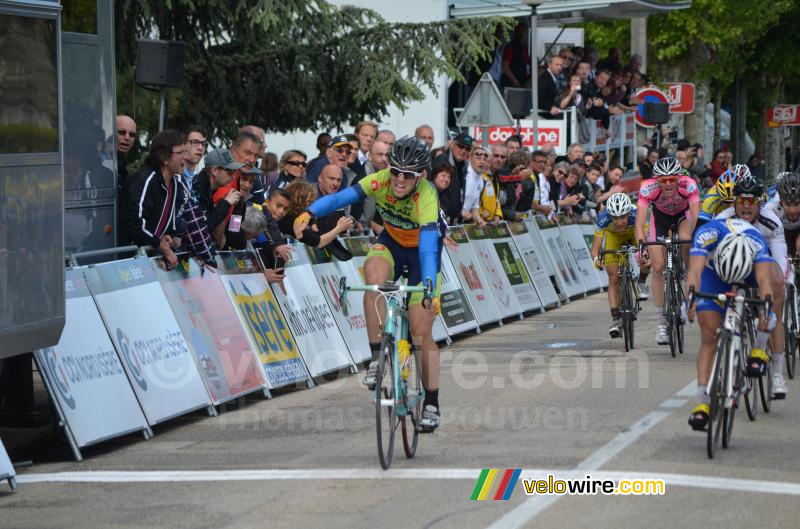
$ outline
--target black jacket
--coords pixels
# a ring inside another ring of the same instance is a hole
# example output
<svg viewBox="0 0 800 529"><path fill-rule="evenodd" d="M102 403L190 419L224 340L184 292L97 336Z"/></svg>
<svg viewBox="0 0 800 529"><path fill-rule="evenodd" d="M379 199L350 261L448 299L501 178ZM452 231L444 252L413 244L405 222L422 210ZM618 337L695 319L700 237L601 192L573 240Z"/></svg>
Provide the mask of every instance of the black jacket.
<svg viewBox="0 0 800 529"><path fill-rule="evenodd" d="M206 167L193 179L192 186L192 194L205 215L207 220L208 230L213 233L220 223L224 221L231 207L230 203L223 199L219 201L216 205L213 202L213 192L210 181L211 175Z"/></svg>
<svg viewBox="0 0 800 529"><path fill-rule="evenodd" d="M440 193L440 208L444 211L445 215L452 224L457 224L463 207L463 199L467 167L467 161L456 162L449 148L437 158L432 165L435 166L439 163L446 163L455 167L455 177L451 179L450 186L446 189L444 193Z"/></svg>
<svg viewBox="0 0 800 529"><path fill-rule="evenodd" d="M553 117L549 112L552 106L554 106L557 96L558 96L556 84L549 70L545 70L538 78L538 107L541 117L552 119Z"/></svg>
<svg viewBox="0 0 800 529"><path fill-rule="evenodd" d="M142 246L148 246L159 247L160 239L164 234L175 235L186 231L180 216L187 202L187 191L186 186L181 175L174 175L170 183L174 190L171 203L167 203L168 191L159 169L144 167L134 175L130 182L128 193L129 198L127 220L128 234L135 244ZM157 233L157 228L163 212L167 217L166 226L161 233Z"/></svg>

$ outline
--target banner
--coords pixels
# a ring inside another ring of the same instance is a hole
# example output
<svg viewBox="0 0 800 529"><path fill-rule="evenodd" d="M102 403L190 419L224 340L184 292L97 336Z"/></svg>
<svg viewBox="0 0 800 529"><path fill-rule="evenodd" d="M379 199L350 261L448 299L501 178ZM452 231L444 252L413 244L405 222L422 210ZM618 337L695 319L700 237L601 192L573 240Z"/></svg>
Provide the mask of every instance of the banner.
<svg viewBox="0 0 800 529"><path fill-rule="evenodd" d="M572 258L570 251L567 247L557 223L555 221L538 217L536 221L542 241L543 245L554 264L559 275L564 292L568 298L583 294L585 291Z"/></svg>
<svg viewBox="0 0 800 529"><path fill-rule="evenodd" d="M9 458L2 442L0 439L0 480L7 480L12 491L16 489L15 470Z"/></svg>
<svg viewBox="0 0 800 529"><path fill-rule="evenodd" d="M352 259L348 261L340 261L331 257L328 250L304 246L321 290L334 316L335 320L353 359L358 363L371 359L371 355L364 313L363 292L351 292L347 293L348 311L347 317L342 312L339 294L339 282L341 277L346 277L348 285L363 285L364 283Z"/></svg>
<svg viewBox="0 0 800 529"><path fill-rule="evenodd" d="M579 226L591 255L591 249L594 238L595 224L586 220L585 222L579 222ZM608 276L605 271L595 269L595 271L598 276L601 287L605 289L608 285Z"/></svg>
<svg viewBox="0 0 800 529"><path fill-rule="evenodd" d="M119 354L148 422L152 425L211 404L210 398L187 344L182 335L148 258L138 257L98 265L84 270L84 275L109 334Z"/></svg>
<svg viewBox="0 0 800 529"><path fill-rule="evenodd" d="M537 293L544 307L556 306L559 302L555 274L551 275L546 265L547 257L543 259L539 257L543 250L543 245L537 249L532 236L525 222L509 222L508 226L513 240L520 254Z"/></svg>
<svg viewBox="0 0 800 529"><path fill-rule="evenodd" d="M318 284L312 279L314 275L306 253L298 242L290 245L293 249L292 258L285 266L285 279L280 283L273 284L272 289L308 369L313 377L336 371L349 366L355 367L347 347L337 326L333 315L321 292Z"/></svg>
<svg viewBox="0 0 800 529"><path fill-rule="evenodd" d="M588 292L599 290L601 287L600 279L595 268L581 228L573 219L562 215L559 219L559 226L562 232L562 235L570 251L585 289Z"/></svg>
<svg viewBox="0 0 800 529"><path fill-rule="evenodd" d="M252 349L256 352L270 388L276 388L308 380L309 376L305 366L299 354L297 346L291 334L256 256L248 252L219 252L218 257L219 271L223 285L236 311Z"/></svg>
<svg viewBox="0 0 800 529"><path fill-rule="evenodd" d="M507 223L503 222L499 224L487 226L492 237L494 247L504 272L509 281L523 311L539 310L544 307L533 285L520 253L513 241Z"/></svg>
<svg viewBox="0 0 800 529"><path fill-rule="evenodd" d="M148 428L148 424L89 290L81 270L66 270L66 301L65 326L57 345L35 351L36 361L47 384L51 397L57 405L78 447L82 447L111 438Z"/></svg>
<svg viewBox="0 0 800 529"><path fill-rule="evenodd" d="M502 318L521 315L522 309L509 281L498 258L488 227L481 228L474 224L466 225L467 234L478 261L485 274L489 288L498 307Z"/></svg>
<svg viewBox="0 0 800 529"><path fill-rule="evenodd" d="M447 253L451 260L459 280L476 317L477 322L482 325L498 321L501 317L499 310L494 301L482 268L478 263L477 258L463 226L451 226L450 236L460 246L455 250L445 248Z"/></svg>
<svg viewBox="0 0 800 529"><path fill-rule="evenodd" d="M218 404L266 387L267 381L258 359L245 334L238 316L217 273L203 270L194 259L180 261L175 269L168 271L164 268L162 258L153 258L151 262L183 334L194 353L198 367L214 404Z"/></svg>
<svg viewBox="0 0 800 529"><path fill-rule="evenodd" d="M441 316L449 334L453 335L476 329L478 324L470 306L466 295L460 284L453 264L447 251L443 251L441 258L441 275L443 281L441 291Z"/></svg>

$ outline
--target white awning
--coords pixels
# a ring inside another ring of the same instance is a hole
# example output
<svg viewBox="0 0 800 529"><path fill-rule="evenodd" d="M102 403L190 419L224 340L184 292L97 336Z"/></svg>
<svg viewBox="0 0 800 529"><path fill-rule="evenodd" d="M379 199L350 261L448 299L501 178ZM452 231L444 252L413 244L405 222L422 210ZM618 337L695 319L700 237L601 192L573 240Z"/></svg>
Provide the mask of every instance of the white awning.
<svg viewBox="0 0 800 529"><path fill-rule="evenodd" d="M659 0L546 0L537 8L538 22L540 26L558 26L583 22L634 18L662 14L691 7L691 0L686 0L667 3ZM467 18L497 16L526 17L531 15L531 7L518 0L453 0L449 7L450 18Z"/></svg>

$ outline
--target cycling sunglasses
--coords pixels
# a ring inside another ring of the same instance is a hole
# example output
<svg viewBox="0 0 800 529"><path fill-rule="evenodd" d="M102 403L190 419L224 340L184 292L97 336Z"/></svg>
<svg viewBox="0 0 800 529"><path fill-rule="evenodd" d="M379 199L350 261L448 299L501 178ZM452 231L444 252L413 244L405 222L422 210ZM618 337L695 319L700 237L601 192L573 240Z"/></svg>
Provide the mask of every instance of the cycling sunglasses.
<svg viewBox="0 0 800 529"><path fill-rule="evenodd" d="M735 200L737 205L755 205L759 203L759 198L751 195L741 195L737 196Z"/></svg>
<svg viewBox="0 0 800 529"><path fill-rule="evenodd" d="M673 184L677 182L679 177L675 176L661 176L657 179L659 183L668 184Z"/></svg>
<svg viewBox="0 0 800 529"><path fill-rule="evenodd" d="M413 179L418 177L423 173L417 172L412 171L404 170L391 166L390 165L389 169L392 176L398 177L402 175L406 179Z"/></svg>

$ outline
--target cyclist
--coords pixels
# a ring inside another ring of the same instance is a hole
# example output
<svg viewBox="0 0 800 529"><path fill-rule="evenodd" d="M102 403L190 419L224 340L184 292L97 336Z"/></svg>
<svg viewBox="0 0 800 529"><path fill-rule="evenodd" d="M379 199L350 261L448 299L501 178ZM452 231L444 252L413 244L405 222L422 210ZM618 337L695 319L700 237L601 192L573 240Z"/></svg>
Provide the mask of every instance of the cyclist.
<svg viewBox="0 0 800 529"><path fill-rule="evenodd" d="M623 244L633 245L635 241L634 227L637 215L637 210L626 193L616 193L608 198L605 209L598 216L591 253L596 268L601 269L604 265L608 276L608 296L612 322L609 328L610 338L617 338L621 336L621 323L619 280L619 266L622 260L622 256L615 254L606 255L602 264L599 255L601 246L605 238L605 250L619 250ZM640 275L638 279L640 299L646 299L646 280L649 270L649 264L644 258L640 264Z"/></svg>
<svg viewBox="0 0 800 529"><path fill-rule="evenodd" d="M368 197L375 197L376 206L384 221L384 229L370 250L364 265L365 280L369 284L381 284L390 279L399 279L407 266L409 285L428 285L428 290L424 296L420 293L412 294L409 301L409 323L413 342L422 346L422 380L426 391L423 414L420 425L424 431L432 431L439 426L440 416L438 399L439 379L439 354L438 347L432 336L432 324L439 305L440 282L437 276L440 266L441 241L439 231L439 206L436 188L426 179L422 178L423 170L429 166L431 159L427 145L413 137L403 137L394 144L388 156L389 167L367 176L352 186L317 200L295 220L295 231L302 230L312 217L322 216ZM380 350L381 326L385 306L375 310L378 293L370 292L364 294L364 309L372 356L363 384L372 390L376 383L377 361Z"/></svg>
<svg viewBox="0 0 800 529"><path fill-rule="evenodd" d="M734 196L733 189L738 177L751 174L746 165L738 164L732 168L725 171L719 178L715 186L711 188L702 201L695 231L701 227L704 223L709 221L733 204Z"/></svg>
<svg viewBox="0 0 800 529"><path fill-rule="evenodd" d="M786 242L782 223L772 210L761 206L764 190L763 186L757 178L749 174L738 179L734 189L735 201L734 206L721 212L717 218L722 219L735 217L746 221L756 228L767 242L769 251L776 264L771 267L771 290L774 294L773 303L775 312L782 315L782 309L785 281L788 277L789 271ZM772 334L772 356L774 368L772 373L773 395L774 399L783 399L788 391L783 376L784 360L784 329L782 321L778 321ZM769 358L763 347L754 347L748 368L749 374L755 376L765 371Z"/></svg>
<svg viewBox="0 0 800 529"><path fill-rule="evenodd" d="M779 181L777 185L777 196L778 200L770 200L766 206L782 221L788 253L794 256L799 255L798 233L800 235L800 174L785 172L779 175Z"/></svg>
<svg viewBox="0 0 800 529"><path fill-rule="evenodd" d="M758 287L759 296L763 299L771 293L771 278L774 261L768 253L766 241L756 229L744 220L736 218L712 220L699 229L693 239L687 274L687 288L710 294L728 292L733 284L745 283L752 287ZM710 398L706 390L712 367L718 338L717 332L720 326L724 309L722 303L715 300L699 299L694 307L688 307L689 320L693 320L696 313L701 333L701 340L697 361L697 394L699 403L693 408L688 422L694 430L706 429L710 414ZM765 318L759 318L759 328L756 338L756 347L765 347L769 332L765 332L777 319L773 311Z"/></svg>
<svg viewBox="0 0 800 529"><path fill-rule="evenodd" d="M666 237L670 232L682 240L690 239L697 219L700 206L699 192L696 184L692 178L681 174L681 166L676 158L666 157L656 161L653 167L653 178L642 182L637 203L639 213L636 218L635 231L637 244L648 239L645 234L645 227L648 208L653 206L649 227L650 235L649 240L654 240L659 237ZM653 276L652 285L652 293L655 309L659 319L655 341L660 344L669 344L664 313L664 277L665 255L664 248L656 247L649 250ZM687 257L688 249L684 249L684 257Z"/></svg>

